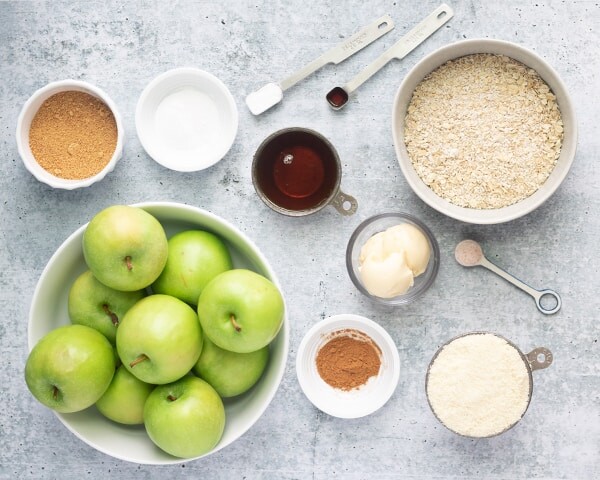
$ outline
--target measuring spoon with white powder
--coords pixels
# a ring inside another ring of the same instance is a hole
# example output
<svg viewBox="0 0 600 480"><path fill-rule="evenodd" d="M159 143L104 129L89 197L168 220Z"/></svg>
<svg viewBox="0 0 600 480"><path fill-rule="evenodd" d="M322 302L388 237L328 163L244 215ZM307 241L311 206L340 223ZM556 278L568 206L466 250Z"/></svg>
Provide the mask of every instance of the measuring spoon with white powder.
<svg viewBox="0 0 600 480"><path fill-rule="evenodd" d="M249 94L246 98L246 103L252 114L259 115L277 104L282 100L284 91L290 88L320 68L330 63L338 64L370 44L394 28L394 23L389 15L384 15L359 31L342 43L326 52L298 71L278 83L269 83L258 90Z"/></svg>
<svg viewBox="0 0 600 480"><path fill-rule="evenodd" d="M540 312L547 314L554 314L560 310L562 302L558 293L550 289L536 290L494 264L487 259L484 254L480 244L473 240L468 239L462 241L456 246L455 253L456 261L461 265L467 267L482 266L490 270L524 291L533 297ZM542 304L542 297L553 297L556 303L552 308L545 308Z"/></svg>

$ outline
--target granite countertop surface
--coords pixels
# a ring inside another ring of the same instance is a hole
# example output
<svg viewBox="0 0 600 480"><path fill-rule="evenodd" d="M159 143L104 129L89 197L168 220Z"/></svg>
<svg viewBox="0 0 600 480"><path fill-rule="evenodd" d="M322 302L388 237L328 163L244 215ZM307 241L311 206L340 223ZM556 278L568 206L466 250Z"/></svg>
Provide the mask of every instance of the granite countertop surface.
<svg viewBox="0 0 600 480"><path fill-rule="evenodd" d="M0 326L0 404L0 478L161 478L179 476L216 479L342 479L432 478L447 479L600 478L599 257L600 143L597 126L600 83L600 5L596 0L480 2L461 0L450 2L456 17L401 61L393 61L357 91L347 108L335 113L323 98L333 86L344 84L439 4L435 2L286 0L282 1L96 1L0 2L0 302L4 309ZM169 466L136 465L110 457L79 440L29 394L24 381L29 307L40 274L55 250L74 231L105 206L145 201L173 201L204 208L230 221L253 240L273 265L286 296L291 333L286 371L275 398L255 425L233 444L206 458ZM392 101L402 79L424 55L451 42L474 38L494 38L514 42L533 50L554 67L571 94L580 133L576 157L568 176L550 199L530 214L504 224L481 226L463 223L445 216L424 204L407 185L396 159L391 130ZM523 421L502 436L480 440L459 437L441 426L430 411L424 392L425 371L434 352L451 337L473 330L489 330L505 336L526 352L543 345L555 354L551 368L535 372L533 398ZM38 181L23 167L15 143L16 122L22 105L33 92L50 81L70 78L86 80L105 90L119 106L126 132L123 158L105 179L91 187L74 191L54 190ZM301 392L295 373L296 353L302 337L316 321L340 313L354 313L373 319L387 330L397 345L401 363L400 381L392 398L377 413L355 420L336 419L316 409ZM239 109L239 129L234 144L223 160L207 170L189 174L166 170L147 155L136 135L134 116L136 103L143 88L159 73L180 66L195 66L216 75L230 88ZM430 226L441 247L441 268L433 286L418 302L390 309L375 304L360 294L350 281L345 264L346 241L361 221L373 215L393 211L412 213ZM253 190L250 168L253 154L261 141L275 130L296 125L317 130L334 143L343 164L342 190L358 198L357 214L344 218L332 206L305 218L284 217L266 207ZM285 93L282 104L255 118L244 104L245 95L270 81L278 81L385 12L394 18L396 29L338 66L328 65ZM537 288L553 288L562 295L563 308L552 317L540 314L529 296L484 269L464 269L453 260L454 245L467 236L481 241L490 259Z"/></svg>

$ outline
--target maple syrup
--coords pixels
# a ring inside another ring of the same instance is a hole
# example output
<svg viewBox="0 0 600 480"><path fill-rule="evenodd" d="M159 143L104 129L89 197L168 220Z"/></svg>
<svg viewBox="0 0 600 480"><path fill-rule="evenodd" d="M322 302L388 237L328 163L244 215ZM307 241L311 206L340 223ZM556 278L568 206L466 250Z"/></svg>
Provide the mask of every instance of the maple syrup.
<svg viewBox="0 0 600 480"><path fill-rule="evenodd" d="M280 131L265 140L256 153L253 166L253 180L258 193L262 195L279 209L300 213L311 213L326 205L336 195L339 186L341 169L335 149L326 139L316 132L305 129L293 128Z"/></svg>

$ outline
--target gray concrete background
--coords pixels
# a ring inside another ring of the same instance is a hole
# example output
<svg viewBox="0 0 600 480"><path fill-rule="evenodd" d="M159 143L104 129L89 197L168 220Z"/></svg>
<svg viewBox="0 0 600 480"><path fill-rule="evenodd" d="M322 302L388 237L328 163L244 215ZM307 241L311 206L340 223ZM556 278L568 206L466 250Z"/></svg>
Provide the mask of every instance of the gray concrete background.
<svg viewBox="0 0 600 480"><path fill-rule="evenodd" d="M600 141L598 136L600 7L597 1L451 1L457 15L449 24L401 62L392 63L361 88L346 110L333 113L323 98L328 89L345 82L439 4L435 1L411 2L382 1L338 2L309 1L152 1L18 2L0 3L0 299L3 314L0 323L0 478L162 478L185 475L196 478L245 479L346 478L600 478L599 255ZM275 399L254 427L235 443L208 458L171 467L138 466L106 456L73 437L51 413L32 399L23 381L29 303L42 268L66 237L101 209L112 204L163 200L180 202L204 208L234 223L262 248L278 274L288 301L291 338L287 371ZM528 216L500 226L474 226L451 220L424 205L406 184L396 161L390 128L392 99L403 76L425 54L452 41L481 37L511 40L535 51L555 67L571 92L581 129L576 160L565 182L549 201ZM424 396L424 372L438 346L457 334L482 329L501 333L526 351L541 345L551 348L556 358L549 369L535 373L534 397L526 416L514 429L499 437L478 441L457 437L435 421ZM113 172L99 184L79 191L57 191L37 182L23 167L15 146L15 126L20 108L32 92L52 80L82 78L106 90L121 110L126 131L124 156ZM396 341L403 365L399 385L391 400L376 414L357 420L338 420L316 410L301 393L294 371L297 348L304 333L319 319L343 312L362 314L380 323ZM154 76L178 66L195 66L221 77L235 96L241 118L235 145L220 163L198 174L167 171L147 156L135 135L134 112L139 93ZM356 226L370 215L397 210L415 214L429 225L439 240L443 262L433 288L415 304L395 309L382 308L362 297L349 281L344 262L346 242ZM250 180L251 156L263 138L278 128L301 125L321 131L337 147L343 163L342 189L358 198L359 211L346 219L330 207L309 218L293 219L274 214L257 198ZM328 66L285 94L283 104L257 119L242 102L247 93L271 80L279 80L383 13L391 14L397 29L339 66ZM559 314L545 318L526 295L483 269L467 270L454 263L453 248L466 235L480 239L491 259L537 288L550 287L561 293L564 305Z"/></svg>

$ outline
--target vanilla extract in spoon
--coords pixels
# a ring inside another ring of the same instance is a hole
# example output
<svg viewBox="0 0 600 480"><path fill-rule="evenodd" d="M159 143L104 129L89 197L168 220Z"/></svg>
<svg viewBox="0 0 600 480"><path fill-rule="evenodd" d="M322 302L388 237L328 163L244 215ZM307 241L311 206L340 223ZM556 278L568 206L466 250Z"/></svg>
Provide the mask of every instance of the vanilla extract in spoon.
<svg viewBox="0 0 600 480"><path fill-rule="evenodd" d="M407 33L399 40L370 64L361 71L344 86L336 86L326 94L326 99L330 106L335 110L339 110L345 106L348 102L351 94L376 73L394 59L401 60L430 36L438 30L452 18L454 14L452 8L445 4L441 4L440 6Z"/></svg>

